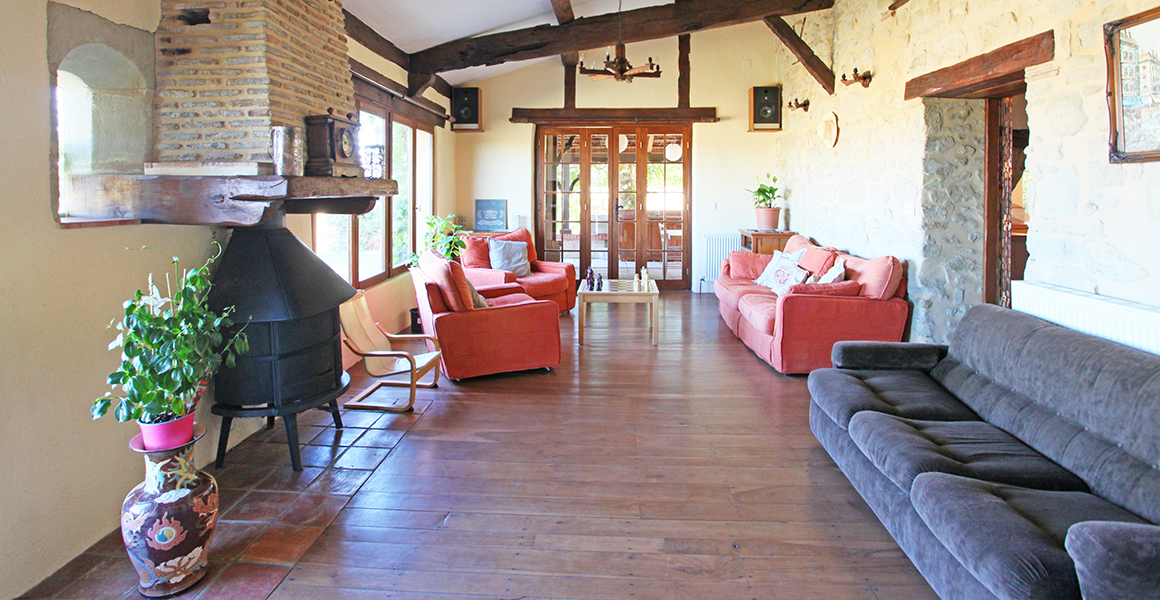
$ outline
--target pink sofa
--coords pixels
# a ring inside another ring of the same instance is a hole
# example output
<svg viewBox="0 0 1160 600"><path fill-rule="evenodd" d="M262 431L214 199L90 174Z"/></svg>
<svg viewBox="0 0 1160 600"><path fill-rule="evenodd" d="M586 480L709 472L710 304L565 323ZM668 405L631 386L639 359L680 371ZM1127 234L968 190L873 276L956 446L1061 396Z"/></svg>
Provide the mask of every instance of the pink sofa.
<svg viewBox="0 0 1160 600"><path fill-rule="evenodd" d="M449 379L460 379L496 373L555 367L560 363L560 327L556 304L550 301L538 301L523 293L517 284L481 286L476 289L488 302L489 308L474 308L463 268L457 263L448 260L429 250L411 270L424 332L437 338L442 349L441 370Z"/></svg>
<svg viewBox="0 0 1160 600"><path fill-rule="evenodd" d="M525 294L540 300L550 300L556 303L561 314L572 309L576 302L577 282L575 268L572 264L537 260L536 248L529 231L523 227L510 232L499 234L468 235L462 236L467 245L459 257L467 277L476 287L510 283L517 283ZM512 272L491 269L487 237L508 241L521 241L527 243L531 275L517 278Z"/></svg>
<svg viewBox="0 0 1160 600"><path fill-rule="evenodd" d="M831 352L834 342L856 340L901 342L909 311L909 304L904 300L906 281L900 262L895 257L885 256L869 260L814 245L805 236L793 236L787 243L785 250L789 254L805 247L806 253L798 265L812 274L826 273L838 259L844 259L848 283L793 286L780 298L768 288L754 283L771 259L771 256L744 252L731 252L729 258L722 262L720 275L714 285L722 318L730 329L748 347L777 370L784 374L807 373L816 369L832 367Z"/></svg>

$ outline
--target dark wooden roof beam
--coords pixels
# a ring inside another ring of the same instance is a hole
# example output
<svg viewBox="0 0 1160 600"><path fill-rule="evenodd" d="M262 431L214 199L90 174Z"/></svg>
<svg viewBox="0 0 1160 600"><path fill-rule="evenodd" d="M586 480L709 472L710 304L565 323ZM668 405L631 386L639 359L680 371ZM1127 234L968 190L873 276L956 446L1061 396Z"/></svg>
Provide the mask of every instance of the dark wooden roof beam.
<svg viewBox="0 0 1160 600"><path fill-rule="evenodd" d="M818 82L828 94L833 95L835 91L835 74L814 52L810 47L794 30L792 26L779 16L773 16L764 18L765 23L782 42L798 59L806 69Z"/></svg>
<svg viewBox="0 0 1160 600"><path fill-rule="evenodd" d="M770 16L783 16L831 8L835 0L689 0L676 4L667 4L628 11L591 17L581 17L557 26L546 25L452 41L410 55L410 71L422 73L436 73L472 67L539 58L612 45L618 40L618 19L623 18L623 41L629 43L665 38L701 30L755 21Z"/></svg>

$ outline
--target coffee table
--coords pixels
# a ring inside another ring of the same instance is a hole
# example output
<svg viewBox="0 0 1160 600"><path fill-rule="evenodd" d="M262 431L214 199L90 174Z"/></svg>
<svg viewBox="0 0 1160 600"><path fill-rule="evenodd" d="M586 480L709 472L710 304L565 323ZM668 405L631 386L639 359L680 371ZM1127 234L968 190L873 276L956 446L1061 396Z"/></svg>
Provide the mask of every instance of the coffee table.
<svg viewBox="0 0 1160 600"><path fill-rule="evenodd" d="M581 286L577 293L578 321L578 341L581 346L584 342L584 333L588 304L597 302L610 303L647 303L649 307L649 320L652 340L652 345L658 345L659 317L659 292L655 280L649 279L647 288L640 291L633 291L633 280L604 280L602 290L585 290L586 283L581 282Z"/></svg>

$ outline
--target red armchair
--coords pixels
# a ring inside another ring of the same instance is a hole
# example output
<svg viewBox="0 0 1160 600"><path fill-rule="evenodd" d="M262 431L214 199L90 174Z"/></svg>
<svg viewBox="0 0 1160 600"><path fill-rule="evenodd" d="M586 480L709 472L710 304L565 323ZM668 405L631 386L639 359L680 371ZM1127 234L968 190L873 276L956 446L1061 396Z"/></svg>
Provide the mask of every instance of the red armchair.
<svg viewBox="0 0 1160 600"><path fill-rule="evenodd" d="M576 304L576 289L577 282L575 268L573 264L537 260L536 248L529 231L523 227L504 234L483 236L463 236L467 246L462 252L460 258L466 276L476 287L510 283L517 283L524 293L538 300L550 300L558 304L560 314L571 310ZM500 240L525 242L528 246L528 255L531 271L530 275L517 278L513 272L491 269L487 240L488 236Z"/></svg>
<svg viewBox="0 0 1160 600"><path fill-rule="evenodd" d="M442 353L440 367L444 375L452 380L491 374L557 366L560 361L560 335L557 305L551 301L536 300L522 292L517 284L482 285L476 289L488 302L489 308L474 308L464 271L460 265L429 251L420 258L419 266L411 269L424 331L438 340ZM435 345L428 342L429 349Z"/></svg>

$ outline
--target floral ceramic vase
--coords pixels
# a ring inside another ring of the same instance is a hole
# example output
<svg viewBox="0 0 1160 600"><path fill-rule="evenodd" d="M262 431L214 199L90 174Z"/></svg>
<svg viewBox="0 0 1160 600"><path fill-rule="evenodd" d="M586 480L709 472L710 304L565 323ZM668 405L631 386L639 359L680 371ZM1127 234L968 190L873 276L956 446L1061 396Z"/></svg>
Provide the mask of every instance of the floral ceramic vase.
<svg viewBox="0 0 1160 600"><path fill-rule="evenodd" d="M121 520L123 542L140 579L139 590L142 595L152 597L172 595L191 587L205 575L208 565L208 551L218 516L218 489L213 477L194 468L192 452L195 442L206 433L204 425L194 425L193 440L180 446L164 450L146 450L139 435L133 438L129 447L145 456L146 479L129 493L123 505Z"/></svg>

